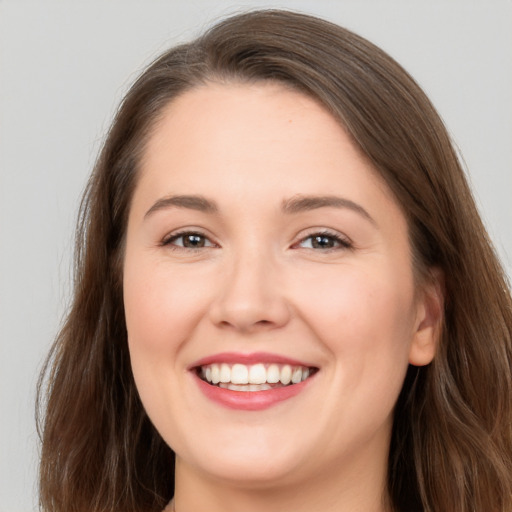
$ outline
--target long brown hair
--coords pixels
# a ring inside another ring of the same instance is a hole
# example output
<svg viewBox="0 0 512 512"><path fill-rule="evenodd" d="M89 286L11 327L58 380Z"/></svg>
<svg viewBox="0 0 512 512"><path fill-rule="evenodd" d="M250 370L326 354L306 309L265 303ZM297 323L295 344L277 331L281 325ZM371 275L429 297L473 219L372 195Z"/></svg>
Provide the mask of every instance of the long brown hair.
<svg viewBox="0 0 512 512"><path fill-rule="evenodd" d="M512 511L512 308L510 290L478 214L459 161L440 118L418 85L393 59L363 38L328 22L297 13L270 10L249 12L223 21L191 43L171 49L151 64L128 92L114 120L84 196L77 233L74 294L71 310L50 354L39 388L40 408L46 408L40 422L42 449L40 472L40 501L44 512L160 511L173 494L173 454L152 426L139 399L130 368L122 298L123 244L131 198L145 144L165 105L189 89L208 82L251 82L269 80L281 82L317 99L337 118L390 187L408 220L416 273L426 279L434 266L443 270L446 301L443 330L435 359L428 367L410 367L396 409L389 459L388 488L393 510L408 512L416 509L431 512Z"/></svg>

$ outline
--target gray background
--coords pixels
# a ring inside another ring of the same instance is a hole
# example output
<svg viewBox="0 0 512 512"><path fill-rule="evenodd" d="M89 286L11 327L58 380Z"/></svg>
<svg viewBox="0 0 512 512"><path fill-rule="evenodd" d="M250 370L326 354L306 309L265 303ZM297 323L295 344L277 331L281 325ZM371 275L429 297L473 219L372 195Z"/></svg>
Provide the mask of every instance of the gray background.
<svg viewBox="0 0 512 512"><path fill-rule="evenodd" d="M512 2L508 0L380 0L338 1L318 0L269 2L120 0L0 1L0 512L35 511L38 448L34 422L34 396L38 370L65 313L69 295L73 228L80 194L112 115L121 96L145 64L165 48L198 33L213 20L251 6L292 8L326 17L360 33L387 50L413 74L437 106L464 157L482 214L508 273L512 275L512 67Z"/></svg>

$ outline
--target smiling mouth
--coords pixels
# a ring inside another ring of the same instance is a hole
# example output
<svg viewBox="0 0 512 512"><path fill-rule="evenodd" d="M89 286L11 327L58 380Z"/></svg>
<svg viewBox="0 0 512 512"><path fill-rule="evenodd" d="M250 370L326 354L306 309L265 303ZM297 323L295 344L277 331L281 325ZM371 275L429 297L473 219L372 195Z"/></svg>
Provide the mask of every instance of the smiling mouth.
<svg viewBox="0 0 512 512"><path fill-rule="evenodd" d="M319 370L315 367L297 366L286 364L266 364L260 363L251 365L222 363L220 364L215 363L197 367L196 371L199 378L210 385L234 391L251 392L264 391L291 386L298 384L306 380Z"/></svg>

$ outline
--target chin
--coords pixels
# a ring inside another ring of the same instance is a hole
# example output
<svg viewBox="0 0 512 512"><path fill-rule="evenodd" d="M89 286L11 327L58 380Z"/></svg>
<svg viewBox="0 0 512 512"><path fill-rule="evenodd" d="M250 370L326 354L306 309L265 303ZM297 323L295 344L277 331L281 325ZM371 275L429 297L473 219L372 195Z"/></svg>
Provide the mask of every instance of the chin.
<svg viewBox="0 0 512 512"><path fill-rule="evenodd" d="M246 488L267 488L300 478L301 470L305 465L307 458L304 453L298 453L296 449L291 452L282 444L269 443L264 448L262 440L252 443L245 439L240 443L229 443L226 449L222 449L222 444L216 443L212 446L205 447L201 452L200 457L189 454L184 457L177 456L177 463L195 468L195 471L208 475L215 480Z"/></svg>

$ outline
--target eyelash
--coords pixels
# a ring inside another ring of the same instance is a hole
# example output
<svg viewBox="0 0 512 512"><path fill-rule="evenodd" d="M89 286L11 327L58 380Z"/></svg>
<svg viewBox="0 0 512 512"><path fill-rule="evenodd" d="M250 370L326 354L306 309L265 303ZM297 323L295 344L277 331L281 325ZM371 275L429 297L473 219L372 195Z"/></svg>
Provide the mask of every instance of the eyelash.
<svg viewBox="0 0 512 512"><path fill-rule="evenodd" d="M160 245L171 248L173 250L179 250L196 251L200 249L215 247L219 247L213 242L211 242L207 236L200 232L194 231L182 231L165 238ZM305 241L310 240L314 243L313 241L316 237L317 241L322 238L331 240L336 245L335 247L319 248L318 250L325 252L329 252L344 249L351 249L353 246L350 240L335 233L325 230L323 231L315 232L307 235L292 246L292 248L300 247ZM204 243L209 242L210 245L205 245L198 247L187 247L184 245L184 238L192 236L199 237ZM177 245L173 243L180 239L183 239L182 245ZM306 249L316 250L316 247L309 247Z"/></svg>
<svg viewBox="0 0 512 512"><path fill-rule="evenodd" d="M321 238L328 239L334 242L338 246L325 248L318 249L324 252L329 252L338 250L343 249L351 249L353 246L350 240L347 238L331 231L323 230L323 231L311 233L304 237L296 244L293 245L295 246L299 245L308 240L321 239ZM315 250L314 246L307 249Z"/></svg>
<svg viewBox="0 0 512 512"><path fill-rule="evenodd" d="M174 250L189 250L194 251L200 249L211 247L215 247L217 245L210 241L207 236L200 232L194 231L182 231L171 235L163 240L161 245L166 246ZM172 243L182 238L183 240L188 236L194 236L199 237L205 241L209 241L211 245L204 246L200 247L187 247L183 245L177 245Z"/></svg>

